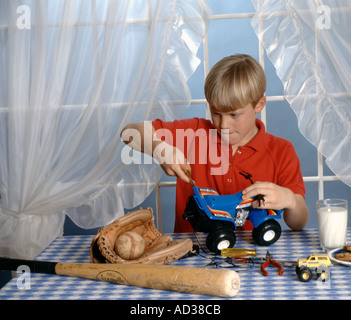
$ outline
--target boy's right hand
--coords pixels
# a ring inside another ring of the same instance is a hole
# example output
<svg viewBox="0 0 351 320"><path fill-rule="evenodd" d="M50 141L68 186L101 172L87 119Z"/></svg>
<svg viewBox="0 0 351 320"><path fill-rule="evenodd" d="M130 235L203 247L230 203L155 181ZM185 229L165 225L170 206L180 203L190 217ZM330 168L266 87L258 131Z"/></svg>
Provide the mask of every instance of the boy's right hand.
<svg viewBox="0 0 351 320"><path fill-rule="evenodd" d="M191 168L186 159L182 151L175 147L156 137L154 128L151 122L146 121L141 123L131 123L122 130L121 135L122 140L132 148L138 151L140 151L152 156L160 165L167 175L176 176L188 183L192 183L184 171L191 170Z"/></svg>
<svg viewBox="0 0 351 320"><path fill-rule="evenodd" d="M187 183L191 183L190 179L184 172L188 170L191 170L191 166L187 161L182 151L177 148L170 145L162 141L154 148L153 152L153 156L157 161L166 174L170 176L176 176L181 179Z"/></svg>

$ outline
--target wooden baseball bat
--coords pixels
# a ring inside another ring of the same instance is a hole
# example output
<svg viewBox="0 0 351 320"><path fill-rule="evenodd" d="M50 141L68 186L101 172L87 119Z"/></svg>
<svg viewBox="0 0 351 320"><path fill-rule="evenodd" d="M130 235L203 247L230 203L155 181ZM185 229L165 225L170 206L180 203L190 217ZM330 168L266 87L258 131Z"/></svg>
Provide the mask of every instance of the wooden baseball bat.
<svg viewBox="0 0 351 320"><path fill-rule="evenodd" d="M122 264L100 263L68 263L28 260L15 259L0 257L0 270L16 270L19 266L24 265L28 266L33 273L45 273L84 278L133 286L197 294L209 295L223 297L231 297L237 294L240 287L240 279L238 275L235 271L226 269L216 269L169 265Z"/></svg>

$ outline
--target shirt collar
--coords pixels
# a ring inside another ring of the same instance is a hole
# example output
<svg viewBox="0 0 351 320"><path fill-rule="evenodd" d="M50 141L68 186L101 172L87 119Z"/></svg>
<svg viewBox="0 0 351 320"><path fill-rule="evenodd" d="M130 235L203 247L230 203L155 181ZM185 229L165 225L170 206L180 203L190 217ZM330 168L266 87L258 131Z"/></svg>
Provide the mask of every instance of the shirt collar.
<svg viewBox="0 0 351 320"><path fill-rule="evenodd" d="M253 148L254 150L258 151L263 147L266 134L265 126L263 122L259 119L256 118L255 123L258 129L258 132L254 138L248 143L244 146L244 148L247 147Z"/></svg>

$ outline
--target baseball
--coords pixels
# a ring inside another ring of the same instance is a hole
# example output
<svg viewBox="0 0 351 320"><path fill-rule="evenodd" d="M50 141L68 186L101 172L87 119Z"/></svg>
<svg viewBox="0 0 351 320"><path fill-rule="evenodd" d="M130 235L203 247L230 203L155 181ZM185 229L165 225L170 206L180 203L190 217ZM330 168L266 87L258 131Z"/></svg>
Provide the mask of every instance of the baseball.
<svg viewBox="0 0 351 320"><path fill-rule="evenodd" d="M114 248L116 253L123 259L128 260L132 260L141 257L144 252L145 248L145 245L144 240L141 235L135 232L131 231L127 231L122 234L116 239L115 246Z"/></svg>

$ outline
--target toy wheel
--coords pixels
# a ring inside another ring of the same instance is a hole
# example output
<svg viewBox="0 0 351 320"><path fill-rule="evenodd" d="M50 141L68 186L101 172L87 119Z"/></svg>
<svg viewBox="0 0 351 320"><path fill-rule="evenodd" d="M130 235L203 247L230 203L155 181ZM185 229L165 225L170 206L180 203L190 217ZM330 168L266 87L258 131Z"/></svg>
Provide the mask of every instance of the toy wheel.
<svg viewBox="0 0 351 320"><path fill-rule="evenodd" d="M281 233L281 227L279 223L275 220L270 219L272 220L267 220L265 221L256 228L254 228L252 232L252 236L257 245L264 246L268 246L272 244L277 241L280 237Z"/></svg>
<svg viewBox="0 0 351 320"><path fill-rule="evenodd" d="M221 250L226 248L230 248L234 246L236 242L236 236L234 232L231 228L219 228L212 231L214 232L209 233L206 239L206 245L209 250L219 255Z"/></svg>
<svg viewBox="0 0 351 320"><path fill-rule="evenodd" d="M307 267L300 267L302 268L297 267L296 270L297 275L300 281L305 282L307 282L311 280L312 278L312 274L311 270Z"/></svg>
<svg viewBox="0 0 351 320"><path fill-rule="evenodd" d="M324 266L322 265L318 267L316 271L317 277L317 279L322 281L323 282L330 280L331 275L330 270L327 266Z"/></svg>

